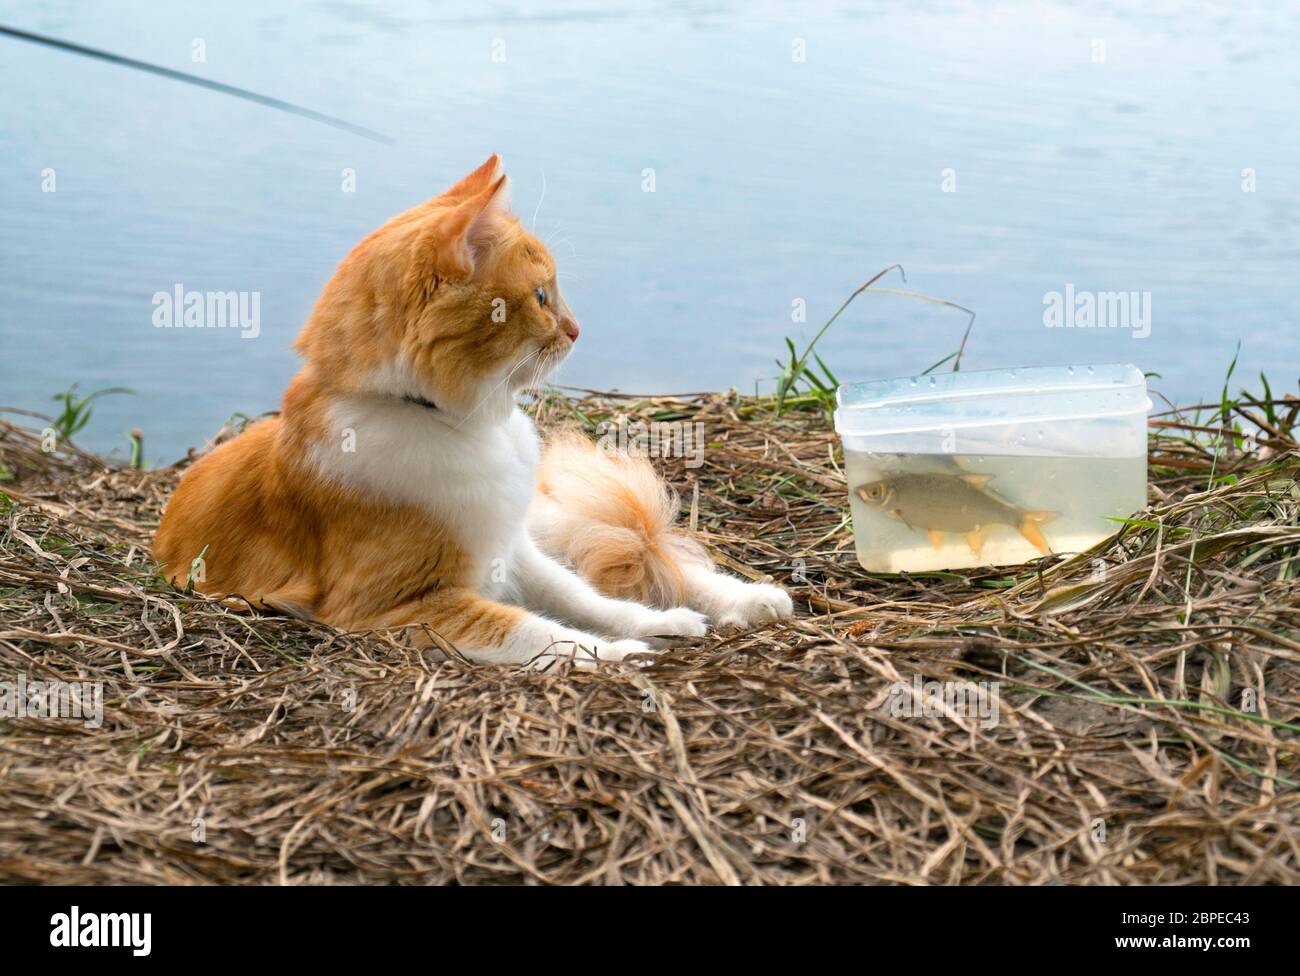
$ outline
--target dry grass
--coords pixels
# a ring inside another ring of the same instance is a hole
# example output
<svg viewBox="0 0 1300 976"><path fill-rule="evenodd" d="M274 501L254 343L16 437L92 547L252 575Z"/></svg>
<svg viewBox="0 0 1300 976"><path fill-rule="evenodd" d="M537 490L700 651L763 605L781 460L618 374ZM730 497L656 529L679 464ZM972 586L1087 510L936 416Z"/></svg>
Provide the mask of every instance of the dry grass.
<svg viewBox="0 0 1300 976"><path fill-rule="evenodd" d="M1152 507L1096 553L1007 570L883 579L856 568L834 435L810 412L775 417L760 400L717 395L679 398L551 397L537 408L543 423L611 417L702 420L710 440L700 469L665 462L702 539L733 569L790 585L799 611L791 625L722 635L664 654L652 667L538 674L431 659L395 635L347 635L283 618L243 614L163 588L151 576L147 542L178 471L111 470L74 449L44 455L27 429L1 425L0 509L0 676L104 681L104 727L36 717L0 721L0 881L75 883L1275 883L1300 883L1300 581L1300 501L1295 399L1233 407L1269 428L1264 448L1246 454L1217 428L1170 416L1152 426ZM987 730L964 718L894 718L885 701L891 683L924 680L1004 680L1001 721ZM1245 689L1257 695L1258 711L1241 708Z"/></svg>

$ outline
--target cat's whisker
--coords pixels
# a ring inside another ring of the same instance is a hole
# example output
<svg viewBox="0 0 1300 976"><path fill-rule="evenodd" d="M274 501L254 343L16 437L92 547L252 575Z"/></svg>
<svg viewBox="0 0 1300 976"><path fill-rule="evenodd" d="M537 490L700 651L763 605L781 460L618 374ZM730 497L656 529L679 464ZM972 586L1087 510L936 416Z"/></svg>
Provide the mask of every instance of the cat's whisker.
<svg viewBox="0 0 1300 976"><path fill-rule="evenodd" d="M534 366L534 371L529 383L526 388L533 396L536 396L536 392L541 382L542 378L555 364L550 362L550 355L545 354L540 356Z"/></svg>
<svg viewBox="0 0 1300 976"><path fill-rule="evenodd" d="M560 244L567 244L570 248L571 252L571 256L576 256L576 251L572 243L567 236L556 238L563 231L563 225L559 224L554 229L546 238L545 242L548 248L554 249L555 245Z"/></svg>
<svg viewBox="0 0 1300 976"><path fill-rule="evenodd" d="M546 378L546 386L549 388L554 388L556 380L563 366L564 360L559 360L548 374Z"/></svg>
<svg viewBox="0 0 1300 976"><path fill-rule="evenodd" d="M546 179L544 169L541 171L542 183L542 187L540 196L536 206L532 222L532 229L535 232L538 215L545 196L546 188Z"/></svg>
<svg viewBox="0 0 1300 976"><path fill-rule="evenodd" d="M525 365L529 358L535 357L532 368L532 376L536 377L539 369L545 358L545 350L539 349L529 357L527 357L511 371L511 376ZM532 380L521 386L522 390L531 387ZM509 380L509 375L506 380Z"/></svg>
<svg viewBox="0 0 1300 976"><path fill-rule="evenodd" d="M567 245L570 249L570 257L575 258L579 258L575 247L567 237L558 240L554 242L554 245L561 245L559 244ZM548 246L552 246L549 243L548 241Z"/></svg>
<svg viewBox="0 0 1300 976"><path fill-rule="evenodd" d="M456 424L454 429L458 429L476 413L502 386L506 385L518 370L531 359L539 355L543 350L538 349L529 354L513 367L507 374L505 378L498 383L477 403L475 407Z"/></svg>
<svg viewBox="0 0 1300 976"><path fill-rule="evenodd" d="M518 393L522 395L527 395L531 389L537 373L537 362L534 362L529 378L519 385Z"/></svg>

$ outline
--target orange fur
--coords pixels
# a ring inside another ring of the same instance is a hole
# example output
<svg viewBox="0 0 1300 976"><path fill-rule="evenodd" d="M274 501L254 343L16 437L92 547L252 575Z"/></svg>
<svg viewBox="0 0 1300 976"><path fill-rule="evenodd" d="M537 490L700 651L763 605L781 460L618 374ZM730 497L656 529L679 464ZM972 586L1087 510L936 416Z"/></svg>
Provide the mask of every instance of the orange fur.
<svg viewBox="0 0 1300 976"><path fill-rule="evenodd" d="M294 346L306 362L287 388L279 416L258 422L197 461L181 480L156 533L153 552L174 584L354 630L423 625L480 661L520 662L563 655L548 649L559 644L609 661L649 652L641 637L703 635L706 619L742 626L790 615L791 601L780 589L714 574L703 548L670 529L677 503L645 460L606 455L583 438L559 438L550 447L537 485L538 441L513 396L567 356L579 329L558 288L553 257L505 208L506 182L495 155L445 193L390 220L355 247L330 278ZM543 515L530 538L530 507Z"/></svg>
<svg viewBox="0 0 1300 976"><path fill-rule="evenodd" d="M295 344L307 363L289 385L280 416L258 422L202 458L186 473L165 512L153 548L168 580L214 595L232 596L350 629L428 622L451 641L497 642L523 611L481 599L473 594L482 572L453 528L422 507L358 492L322 478L309 456L328 445L327 411L343 397L426 397L454 416L469 416L480 404L484 381L533 344L554 359L566 354L577 326L554 285L555 265L545 247L500 208L506 183L495 155L448 192L394 218L363 240L339 266ZM510 328L490 328L494 299L504 300ZM397 361L410 372L409 389L383 377ZM554 302L544 309L533 298L539 284L554 291Z"/></svg>
<svg viewBox="0 0 1300 976"><path fill-rule="evenodd" d="M260 421L204 457L185 475L166 511L153 547L168 579L182 587L195 572L193 560L203 558L193 585L199 592L240 597L248 602L353 629L410 623L411 609L427 594L465 583L470 567L448 530L416 507L361 498L315 478L303 461L294 428L284 416ZM287 397L304 396L299 379Z"/></svg>
<svg viewBox="0 0 1300 976"><path fill-rule="evenodd" d="M580 433L568 432L551 436L543 456L530 530L541 545L607 595L663 607L687 604L687 589L682 570L684 564L712 565L706 552L698 543L671 529L679 507L677 498L646 459L605 450Z"/></svg>

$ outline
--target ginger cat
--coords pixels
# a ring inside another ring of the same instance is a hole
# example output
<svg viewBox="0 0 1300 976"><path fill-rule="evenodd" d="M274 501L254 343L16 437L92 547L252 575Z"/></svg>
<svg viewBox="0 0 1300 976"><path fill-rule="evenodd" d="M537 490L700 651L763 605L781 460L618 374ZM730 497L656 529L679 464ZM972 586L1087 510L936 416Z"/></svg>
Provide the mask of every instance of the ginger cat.
<svg viewBox="0 0 1300 976"><path fill-rule="evenodd" d="M580 328L559 292L552 255L507 211L507 182L496 154L442 195L393 218L358 244L329 281L295 344L307 363L289 384L279 416L259 421L197 461L184 476L163 516L153 550L170 581L353 630L424 624L474 661L546 665L562 656L584 663L651 651L643 637L705 634L707 621L746 626L791 615L791 599L777 586L747 584L715 572L702 548L670 528L677 504L646 460L607 455L582 437L557 437L542 458L537 432L514 399L569 356Z"/></svg>

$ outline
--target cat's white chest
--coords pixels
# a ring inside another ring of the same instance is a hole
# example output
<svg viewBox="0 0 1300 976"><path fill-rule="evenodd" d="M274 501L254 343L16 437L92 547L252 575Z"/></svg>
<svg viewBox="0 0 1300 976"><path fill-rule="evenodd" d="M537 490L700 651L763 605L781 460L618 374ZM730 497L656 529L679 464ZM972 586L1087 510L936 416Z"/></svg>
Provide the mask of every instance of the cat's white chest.
<svg viewBox="0 0 1300 976"><path fill-rule="evenodd" d="M425 408L395 400L351 399L336 403L330 411L330 425L337 436L334 443L316 444L311 456L324 475L355 490L387 500L422 507L449 530L458 546L469 556L484 591L498 590L506 584L515 546L522 534L535 487L540 445L532 421L516 409L502 423L459 429L433 416Z"/></svg>

